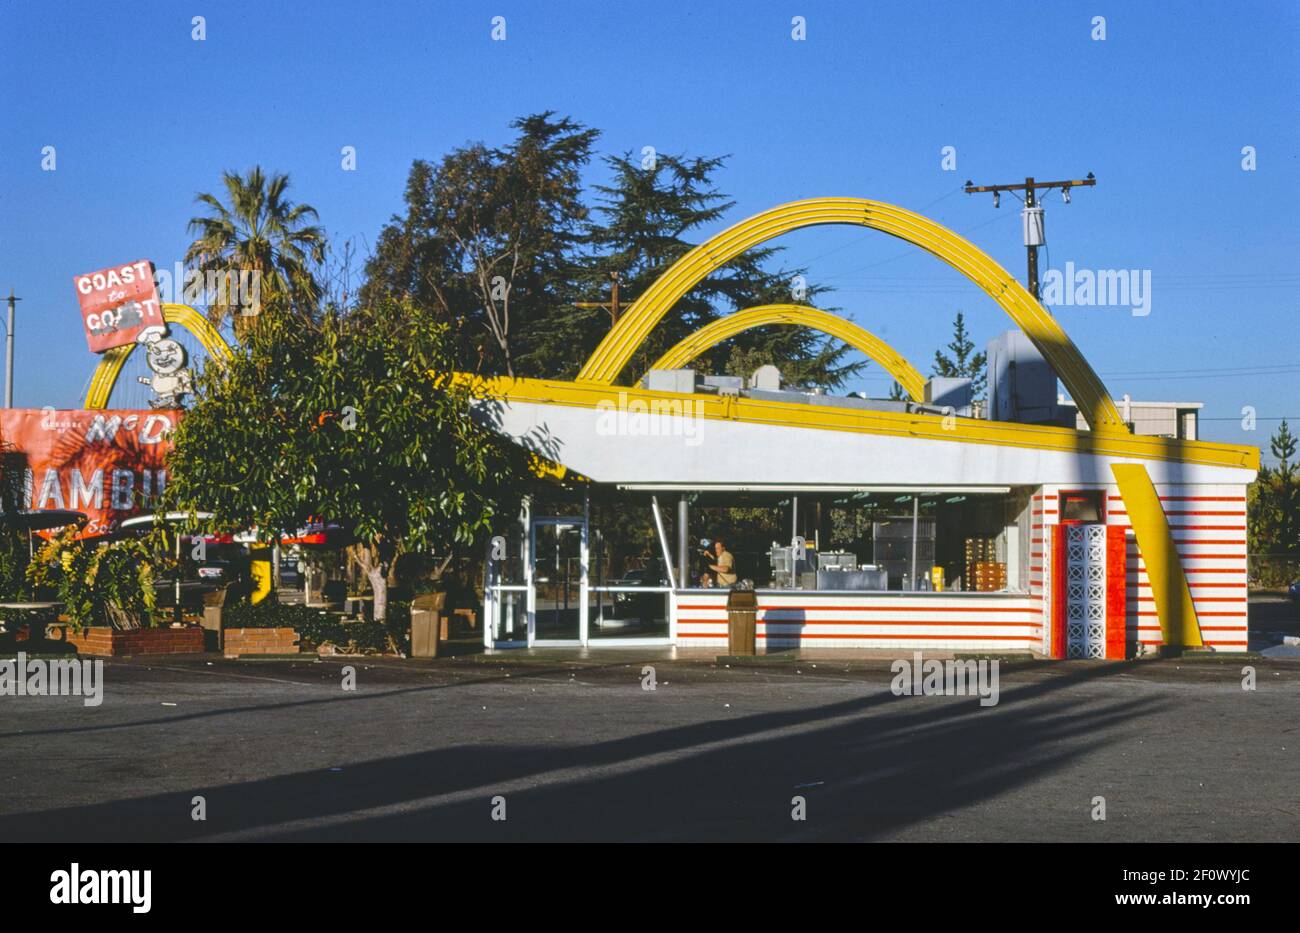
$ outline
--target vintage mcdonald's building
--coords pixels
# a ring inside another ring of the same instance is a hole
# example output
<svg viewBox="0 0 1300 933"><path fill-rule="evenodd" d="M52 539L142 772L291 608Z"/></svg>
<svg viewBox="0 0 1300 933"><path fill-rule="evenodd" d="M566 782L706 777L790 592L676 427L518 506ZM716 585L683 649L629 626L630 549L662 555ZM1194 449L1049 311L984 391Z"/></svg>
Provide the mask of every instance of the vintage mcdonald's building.
<svg viewBox="0 0 1300 933"><path fill-rule="evenodd" d="M528 379L471 381L476 407L504 433L554 464L555 483L510 527L501 528L485 563L486 646L656 644L713 648L726 646L726 588L703 585L709 569L696 538L724 538L739 575L757 588L759 650L797 647L1022 652L1049 657L1130 658L1164 646L1240 652L1247 644L1246 490L1258 470L1258 449L1199 441L1178 422L1170 437L1136 434L1095 373L1047 309L988 255L955 233L911 211L867 199L825 198L788 203L744 220L691 251L669 269L629 308L572 382ZM970 409L969 384L926 378L882 340L844 319L796 304L752 308L715 321L670 350L634 385L616 385L642 342L695 283L734 257L785 232L823 223L865 226L905 240L961 271L1007 313L1015 329L990 343L989 403L983 417ZM747 328L778 324L809 326L848 342L881 365L909 396L905 401L828 396L785 386L769 366L744 379L697 374L687 365L707 348ZM737 526L737 510L770 518L771 533Z"/></svg>

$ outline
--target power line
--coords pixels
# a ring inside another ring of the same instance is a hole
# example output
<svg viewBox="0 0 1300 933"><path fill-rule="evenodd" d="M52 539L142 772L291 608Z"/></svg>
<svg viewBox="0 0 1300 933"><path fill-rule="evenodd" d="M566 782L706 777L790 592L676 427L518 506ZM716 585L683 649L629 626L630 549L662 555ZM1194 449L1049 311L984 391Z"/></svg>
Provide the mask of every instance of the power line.
<svg viewBox="0 0 1300 933"><path fill-rule="evenodd" d="M1300 420L1300 416L1284 416L1268 417L1254 416L1254 421L1293 421ZM1237 422L1241 421L1243 416L1238 415L1229 417L1198 417L1197 421L1232 421Z"/></svg>
<svg viewBox="0 0 1300 933"><path fill-rule="evenodd" d="M839 280L850 275L903 259L920 255L917 250L912 249L871 263L866 265L847 270L836 275L824 277L819 277L819 281L828 282ZM990 220L956 231L962 234L967 235L1013 215L998 215Z"/></svg>
<svg viewBox="0 0 1300 933"><path fill-rule="evenodd" d="M805 260L800 261L802 265L807 265L864 241L875 234L871 232L854 238L848 242ZM917 212L923 212L952 196L962 191L964 187L958 186L919 208Z"/></svg>
<svg viewBox="0 0 1300 933"><path fill-rule="evenodd" d="M1198 374L1151 376L1133 376L1123 377L1125 382L1138 381L1225 378L1239 378L1261 376L1270 376L1300 374L1300 369L1292 371L1280 372L1254 373L1249 372L1243 373Z"/></svg>
<svg viewBox="0 0 1300 933"><path fill-rule="evenodd" d="M1173 374L1186 373L1196 374L1211 373L1239 374L1247 370L1251 371L1269 369L1291 370L1297 368L1300 363L1262 363L1257 365L1245 366L1201 366L1189 369L1108 369L1100 376L1173 376Z"/></svg>

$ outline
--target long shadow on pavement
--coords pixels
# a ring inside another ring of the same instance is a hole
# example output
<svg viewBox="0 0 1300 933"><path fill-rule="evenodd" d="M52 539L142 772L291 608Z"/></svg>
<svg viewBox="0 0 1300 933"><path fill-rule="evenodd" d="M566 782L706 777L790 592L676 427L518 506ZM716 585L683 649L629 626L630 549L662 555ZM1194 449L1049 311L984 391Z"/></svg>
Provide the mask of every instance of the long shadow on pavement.
<svg viewBox="0 0 1300 933"><path fill-rule="evenodd" d="M897 698L888 692L820 706L710 721L577 746L493 745L458 746L350 764L339 772L315 770L225 785L0 817L0 834L11 840L182 840L231 835L280 840L771 839L865 839L942 815L1047 776L1106 742L1105 732L1159 710L1163 702L1151 698L1091 704L1084 710L1058 691L1125 670L1127 663L1084 667L1004 691L998 708L981 708L975 698ZM802 794L815 818L799 824L790 819L791 797ZM507 821L490 820L490 798L501 792L507 797ZM191 796L205 795L209 817L205 823L190 820Z"/></svg>

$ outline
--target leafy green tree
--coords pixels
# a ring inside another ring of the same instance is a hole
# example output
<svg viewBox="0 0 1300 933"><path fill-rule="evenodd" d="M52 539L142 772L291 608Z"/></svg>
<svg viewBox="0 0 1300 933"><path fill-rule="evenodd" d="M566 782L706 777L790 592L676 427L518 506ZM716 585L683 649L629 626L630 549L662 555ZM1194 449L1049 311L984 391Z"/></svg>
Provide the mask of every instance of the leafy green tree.
<svg viewBox="0 0 1300 933"><path fill-rule="evenodd" d="M300 528L311 516L350 523L355 541L348 554L365 573L373 590L375 619L386 618L388 574L401 554L446 553L471 545L496 517L517 515L525 471L524 452L490 430L490 409L471 418L467 389L448 378L456 366L449 324L409 302L384 300L343 315L327 309L315 325L279 315L258 318L228 364L207 367L200 378L195 403L176 431L166 494L172 508L215 512L214 531L257 527L266 537Z"/></svg>
<svg viewBox="0 0 1300 933"><path fill-rule="evenodd" d="M419 159L413 164L405 191L406 213L392 218L380 234L375 254L367 265L363 302L380 297L404 297L432 311L454 330L459 366L475 372L554 376L552 331L558 311L573 298L576 251L582 240L587 211L581 199L581 172L599 132L548 111L512 122L518 136L502 149L478 143L452 151L435 165Z"/></svg>
<svg viewBox="0 0 1300 933"><path fill-rule="evenodd" d="M963 312L958 312L954 321L954 338L947 346L948 353L936 350L932 376L967 378L971 378L971 400L978 402L983 400L987 383L987 357L985 352L975 352L975 344L970 338L964 322Z"/></svg>
<svg viewBox="0 0 1300 933"><path fill-rule="evenodd" d="M204 275L205 283L210 275L227 282L225 299L209 294L209 316L217 326L230 316L238 323L241 310L231 286L240 281L240 275L258 274L260 299L263 306L283 308L308 317L316 312L322 288L314 272L325 257L326 239L324 229L310 222L318 217L314 207L294 203L285 196L290 183L287 174L265 174L259 165L243 176L234 172L222 173L227 203L210 193L200 193L195 200L209 210L208 215L192 217L188 226L195 238L187 250L185 261Z"/></svg>

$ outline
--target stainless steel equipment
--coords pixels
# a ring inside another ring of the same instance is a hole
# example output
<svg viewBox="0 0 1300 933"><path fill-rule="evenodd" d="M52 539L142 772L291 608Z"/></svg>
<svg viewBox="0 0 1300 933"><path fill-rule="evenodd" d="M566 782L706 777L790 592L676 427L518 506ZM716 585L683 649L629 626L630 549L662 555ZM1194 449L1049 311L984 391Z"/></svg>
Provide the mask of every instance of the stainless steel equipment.
<svg viewBox="0 0 1300 933"><path fill-rule="evenodd" d="M807 543L803 537L795 537L787 548L774 541L769 551L769 557L773 580L773 586L777 588L815 588L815 574L818 567L818 555L815 548ZM812 580L811 587L805 582L809 576Z"/></svg>
<svg viewBox="0 0 1300 933"><path fill-rule="evenodd" d="M823 551L818 554L818 571L831 569L851 571L858 569L858 559L856 554L845 551Z"/></svg>
<svg viewBox="0 0 1300 933"><path fill-rule="evenodd" d="M873 560L888 571L890 589L911 589L914 585L910 579L910 574L913 552L913 516L899 516L873 521ZM935 520L932 516L917 519L916 552L917 576L928 575L935 558ZM906 574L909 578L905 586L904 579Z"/></svg>
<svg viewBox="0 0 1300 933"><path fill-rule="evenodd" d="M888 573L882 569L872 567L861 569L819 569L816 574L817 590L886 590L888 586Z"/></svg>

